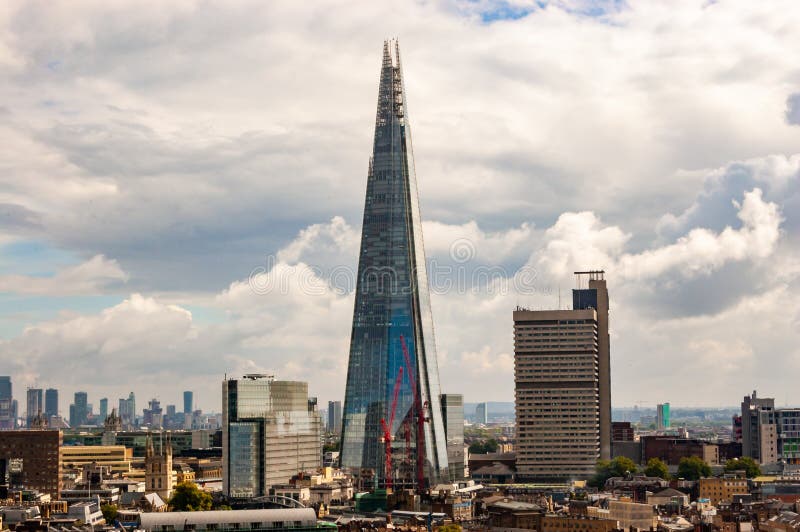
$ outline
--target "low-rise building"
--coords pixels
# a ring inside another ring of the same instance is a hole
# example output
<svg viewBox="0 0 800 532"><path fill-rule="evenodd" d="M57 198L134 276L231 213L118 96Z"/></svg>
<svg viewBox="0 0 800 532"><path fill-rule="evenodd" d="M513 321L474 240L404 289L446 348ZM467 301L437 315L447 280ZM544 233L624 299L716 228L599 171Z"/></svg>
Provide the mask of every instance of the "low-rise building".
<svg viewBox="0 0 800 532"><path fill-rule="evenodd" d="M680 508L688 506L690 501L687 494L671 488L666 488L659 491L647 495L647 504L658 506L671 506L676 505Z"/></svg>
<svg viewBox="0 0 800 532"><path fill-rule="evenodd" d="M506 529L510 528L540 530L542 518L544 517L545 509L539 505L511 500L505 499L490 503L487 507L489 525L493 528L501 528Z"/></svg>
<svg viewBox="0 0 800 532"><path fill-rule="evenodd" d="M106 445L90 446L76 445L74 446L61 446L60 451L61 461L65 469L82 469L85 465L92 464L109 467L112 474L123 474L130 471L133 454L132 450L120 445Z"/></svg>
<svg viewBox="0 0 800 532"><path fill-rule="evenodd" d="M300 508L296 509L262 509L194 512L175 512L143 513L139 515L138 528L148 532L168 532L190 530L214 530L218 531L241 530L272 532L301 532L323 530L337 530L336 524L330 523L318 522L315 511L310 508Z"/></svg>
<svg viewBox="0 0 800 532"><path fill-rule="evenodd" d="M722 477L703 478L698 480L699 499L708 499L713 506L717 506L721 501L731 501L734 495L749 494L748 480L742 476L726 475Z"/></svg>
<svg viewBox="0 0 800 532"><path fill-rule="evenodd" d="M613 532L617 527L617 523L611 520L594 518L569 516L563 515L545 515L541 521L541 527L538 532Z"/></svg>

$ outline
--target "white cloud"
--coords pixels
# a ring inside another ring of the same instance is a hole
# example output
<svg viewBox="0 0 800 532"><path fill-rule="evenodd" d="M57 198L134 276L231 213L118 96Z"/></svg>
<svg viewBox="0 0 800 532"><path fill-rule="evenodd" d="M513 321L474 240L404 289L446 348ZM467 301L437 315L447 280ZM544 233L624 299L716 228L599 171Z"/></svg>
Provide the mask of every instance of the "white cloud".
<svg viewBox="0 0 800 532"><path fill-rule="evenodd" d="M67 295L92 295L104 292L110 288L119 288L121 284L127 281L129 277L114 259L109 260L102 255L97 255L83 263L62 269L57 272L51 277L36 277L20 275L0 275L0 292L30 295L62 296Z"/></svg>
<svg viewBox="0 0 800 532"><path fill-rule="evenodd" d="M615 269L623 277L641 279L659 276L671 270L675 270L688 277L702 273L709 273L719 268L729 261L739 261L747 259L761 259L770 255L776 247L780 232L781 217L777 204L764 202L760 188L744 194L744 200L739 209L738 216L743 224L739 230L728 227L718 234L703 228L696 228L673 244L638 254L621 256Z"/></svg>

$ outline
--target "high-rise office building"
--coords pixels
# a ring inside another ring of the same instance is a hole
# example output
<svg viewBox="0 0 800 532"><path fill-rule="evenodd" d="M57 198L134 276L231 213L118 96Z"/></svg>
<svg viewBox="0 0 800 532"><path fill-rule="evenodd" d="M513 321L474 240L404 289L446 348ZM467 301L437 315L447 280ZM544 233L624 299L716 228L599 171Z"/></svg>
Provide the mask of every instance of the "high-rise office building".
<svg viewBox="0 0 800 532"><path fill-rule="evenodd" d="M108 416L108 398L101 398L99 405L99 414L100 422L103 423Z"/></svg>
<svg viewBox="0 0 800 532"><path fill-rule="evenodd" d="M33 420L39 416L44 410L44 399L43 390L39 388L28 388L27 393L26 426L30 428L33 426Z"/></svg>
<svg viewBox="0 0 800 532"><path fill-rule="evenodd" d="M136 426L136 417L135 396L133 392L130 392L128 399L123 398L119 399L119 404L118 413L120 418L120 422L123 428L129 429Z"/></svg>
<svg viewBox="0 0 800 532"><path fill-rule="evenodd" d="M88 420L89 409L88 402L88 396L86 392L75 392L74 397L74 403L70 407L70 413L69 417L70 421L70 426L74 428L86 424Z"/></svg>
<svg viewBox="0 0 800 532"><path fill-rule="evenodd" d="M275 381L270 376L253 374L242 378L223 381L223 491L227 496L235 498L250 498L268 495L271 485L286 483L298 472L316 469L321 466L321 418L316 409L316 402L309 399L307 382Z"/></svg>
<svg viewBox="0 0 800 532"><path fill-rule="evenodd" d="M597 460L610 458L611 425L608 326L608 297L603 272L586 272L589 278L588 288L579 288L573 291L573 310L555 310L535 311L520 309L513 312L515 340L515 399L517 426L517 475L522 479L586 478L594 474ZM579 281L584 273L578 273Z"/></svg>
<svg viewBox="0 0 800 532"><path fill-rule="evenodd" d="M440 400L442 411L442 415L445 428L447 447L449 476L451 481L456 481L464 478L465 468L464 445L464 409L463 396L459 394L442 394Z"/></svg>
<svg viewBox="0 0 800 532"><path fill-rule="evenodd" d="M58 416L59 409L58 398L58 390L53 388L49 388L45 390L45 404L44 408L45 414L48 419L53 416Z"/></svg>
<svg viewBox="0 0 800 532"><path fill-rule="evenodd" d="M656 411L656 427L658 430L662 430L670 428L670 403L664 403L662 404L657 404Z"/></svg>
<svg viewBox="0 0 800 532"><path fill-rule="evenodd" d="M148 402L148 408L143 410L143 420L144 425L154 428L161 428L163 425L163 410L158 399L154 398Z"/></svg>
<svg viewBox="0 0 800 532"><path fill-rule="evenodd" d="M603 271L589 271L587 272L575 272L576 277L581 284L588 278L588 287L579 286L579 288L573 290L573 310L590 309L596 310L597 316L598 338L599 421L600 435L600 459L611 460L611 442L612 430L610 364L609 305L609 296Z"/></svg>
<svg viewBox="0 0 800 532"><path fill-rule="evenodd" d="M475 415L475 421L476 423L485 425L488 424L488 406L486 402L476 404Z"/></svg>
<svg viewBox="0 0 800 532"><path fill-rule="evenodd" d="M774 398L760 398L754 389L752 396L745 396L741 404L742 444L742 455L750 458L762 464L776 463L778 459L778 426L775 409Z"/></svg>
<svg viewBox="0 0 800 532"><path fill-rule="evenodd" d="M183 414L192 414L193 410L193 391L183 391Z"/></svg>
<svg viewBox="0 0 800 532"><path fill-rule="evenodd" d="M384 42L372 158L369 162L342 428L341 464L355 472L372 471L379 485L414 486L420 478L423 484L431 484L448 477L446 443L440 403L439 378L410 128L399 50L396 42ZM387 483L385 447L388 443L393 459L392 474ZM388 424L393 418L387 441L381 421ZM395 412L390 412L396 386L398 392Z"/></svg>
<svg viewBox="0 0 800 532"><path fill-rule="evenodd" d="M12 384L10 376L0 376L0 429L11 429L15 428L15 424L16 416L14 410L12 390Z"/></svg>
<svg viewBox="0 0 800 532"><path fill-rule="evenodd" d="M328 401L327 420L327 430L332 433L337 434L341 434L342 412L342 405L341 401Z"/></svg>

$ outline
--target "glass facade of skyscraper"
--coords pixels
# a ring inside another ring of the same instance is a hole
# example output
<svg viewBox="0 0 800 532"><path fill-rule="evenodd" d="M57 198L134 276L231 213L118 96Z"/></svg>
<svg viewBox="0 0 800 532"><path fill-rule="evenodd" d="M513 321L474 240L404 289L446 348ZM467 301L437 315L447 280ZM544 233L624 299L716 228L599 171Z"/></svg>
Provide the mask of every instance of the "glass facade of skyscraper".
<svg viewBox="0 0 800 532"><path fill-rule="evenodd" d="M223 382L223 490L227 496L235 498L251 498L267 495L270 487L275 484L289 482L292 476L302 471L313 470L321 465L321 419L313 402L309 401L307 382L274 381L269 377L261 375L250 375L238 380L232 379Z"/></svg>
<svg viewBox="0 0 800 532"><path fill-rule="evenodd" d="M447 477L446 443L441 413L437 363L411 138L399 53L395 43L386 42L384 47L372 159L369 164L342 430L342 465L357 470L373 470L380 483L385 482L385 439L380 420L394 420L390 428L395 484L415 481L417 468L417 450L421 446L425 483ZM393 417L391 409L395 386L397 390L397 405ZM402 346L404 340L409 355L406 360ZM416 423L421 416L429 421Z"/></svg>

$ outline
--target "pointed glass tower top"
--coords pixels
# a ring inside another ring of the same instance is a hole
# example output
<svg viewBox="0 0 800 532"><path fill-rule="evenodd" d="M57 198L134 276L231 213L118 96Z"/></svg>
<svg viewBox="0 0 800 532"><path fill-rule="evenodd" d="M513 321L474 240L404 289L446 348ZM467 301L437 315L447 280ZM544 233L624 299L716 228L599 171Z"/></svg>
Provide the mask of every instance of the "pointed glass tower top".
<svg viewBox="0 0 800 532"><path fill-rule="evenodd" d="M380 486L416 486L420 480L429 485L447 476L446 442L440 404L440 388L410 128L399 51L396 40L384 42L372 159L369 163L343 421L341 465L365 476L374 475L373 481Z"/></svg>

